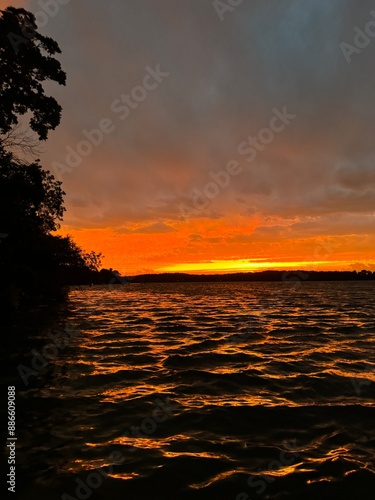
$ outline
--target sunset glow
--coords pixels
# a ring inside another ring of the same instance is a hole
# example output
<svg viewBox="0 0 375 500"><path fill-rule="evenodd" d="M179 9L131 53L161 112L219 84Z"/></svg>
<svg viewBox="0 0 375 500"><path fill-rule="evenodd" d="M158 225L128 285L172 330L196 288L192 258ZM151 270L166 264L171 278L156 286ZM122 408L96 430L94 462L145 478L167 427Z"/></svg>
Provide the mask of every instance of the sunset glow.
<svg viewBox="0 0 375 500"><path fill-rule="evenodd" d="M318 261L310 262L306 261L296 262L255 262L240 260L236 260L232 261L216 261L201 263L178 264L173 266L168 266L156 270L162 272L210 272L214 273L247 272L263 270L280 269L280 270L287 269L331 269L336 266L341 266L345 263L330 261Z"/></svg>
<svg viewBox="0 0 375 500"><path fill-rule="evenodd" d="M87 7L78 2L64 3L58 15L50 15L42 29L45 34L57 38L62 51L60 61L68 76L66 88L49 87L63 109L61 125L50 136L40 160L64 184L66 212L60 234L69 234L86 250L104 253L103 265L127 274L170 271L211 272L303 267L338 270L375 268L375 180L373 131L374 119L372 91L373 42L360 53L353 53L350 65L341 48L340 42L353 40L352 11L333 7L330 2L310 2L306 10L298 3L243 2L238 8L228 8L222 21L211 2L199 2L197 10L188 2L181 2L178 16L166 3L149 1L144 9L129 1L125 10L118 1L113 11L96 1L88 30L81 30L86 23ZM21 0L14 3L40 13L43 1ZM355 23L362 27L372 18L365 7ZM316 37L316 16L322 21L320 38ZM331 17L334 9L335 29L327 22Z"/></svg>
<svg viewBox="0 0 375 500"><path fill-rule="evenodd" d="M272 269L349 270L374 269L373 248L374 240L366 234L359 240L355 235L331 237L327 236L309 237L305 235L298 238L283 236L275 242L271 230L267 238L259 236L260 231L239 225L235 226L226 225L220 228L218 223L206 222L201 221L198 225L194 224L176 223L165 232L159 233L147 232L147 226L139 227L130 226L127 232L109 229L75 229L65 228L60 234L71 234L76 242L88 251L93 248L104 253L103 266L118 269L123 275L170 272L205 273L245 272Z"/></svg>

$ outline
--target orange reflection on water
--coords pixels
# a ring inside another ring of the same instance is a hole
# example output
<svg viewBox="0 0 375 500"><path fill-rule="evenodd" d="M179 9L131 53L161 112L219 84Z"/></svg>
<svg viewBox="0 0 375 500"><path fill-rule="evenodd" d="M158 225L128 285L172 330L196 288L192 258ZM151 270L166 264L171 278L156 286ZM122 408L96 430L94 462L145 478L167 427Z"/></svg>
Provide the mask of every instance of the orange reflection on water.
<svg viewBox="0 0 375 500"><path fill-rule="evenodd" d="M193 489L199 489L208 487L212 484L213 484L217 481L225 480L226 478L230 477L235 473L232 471L227 471L220 473L211 478L207 481L200 483L191 484L190 487ZM236 473L238 472L240 471L236 471Z"/></svg>
<svg viewBox="0 0 375 500"><path fill-rule="evenodd" d="M109 473L108 475L113 478L118 479L125 480L129 480L137 478L139 478L142 476L139 474L134 472L132 473L126 472L123 472L119 473Z"/></svg>
<svg viewBox="0 0 375 500"><path fill-rule="evenodd" d="M338 481L338 478L336 478L332 476L324 476L322 477L316 478L307 480L307 484L321 483L328 482L333 482Z"/></svg>
<svg viewBox="0 0 375 500"><path fill-rule="evenodd" d="M189 441L191 437L181 434L176 434L175 436L166 438L152 438L145 435L144 436L130 435L131 431L125 433L126 435L119 436L119 437L108 441L106 444L113 446L119 446L117 445L133 447L143 449L163 449L169 446L175 442ZM89 443L88 445L93 447L102 446L94 443Z"/></svg>
<svg viewBox="0 0 375 500"><path fill-rule="evenodd" d="M375 382L375 372L374 370L370 371L361 371L363 372L345 370L334 368L331 369L325 370L324 369L323 373L327 373L344 377L351 379L368 381L368 383L373 382Z"/></svg>
<svg viewBox="0 0 375 500"><path fill-rule="evenodd" d="M106 461L102 459L92 460L82 460L76 459L69 462L69 464L63 464L60 468L62 471L76 474L85 471L100 469L109 465Z"/></svg>
<svg viewBox="0 0 375 500"><path fill-rule="evenodd" d="M218 454L211 452L173 452L165 451L164 450L163 455L169 458L180 457L188 456L191 457L202 458L219 459L224 458L229 460L230 458L227 456L222 454Z"/></svg>
<svg viewBox="0 0 375 500"><path fill-rule="evenodd" d="M163 385L161 384L157 387L149 384L141 386L136 384L132 386L104 390L101 394L103 398L103 402L117 402L123 400L128 400L145 396L153 396L156 394L161 394L165 391L167 393L169 389L173 388L173 384L167 385Z"/></svg>

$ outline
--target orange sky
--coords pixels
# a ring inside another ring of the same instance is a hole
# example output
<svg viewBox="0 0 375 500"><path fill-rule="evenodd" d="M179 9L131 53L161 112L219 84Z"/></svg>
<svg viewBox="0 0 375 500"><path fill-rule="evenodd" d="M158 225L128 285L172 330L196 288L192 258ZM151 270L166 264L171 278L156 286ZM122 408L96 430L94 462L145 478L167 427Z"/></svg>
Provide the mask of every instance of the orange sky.
<svg viewBox="0 0 375 500"><path fill-rule="evenodd" d="M63 234L69 233L77 243L87 250L93 249L104 253L103 266L118 269L121 273L129 275L152 272L183 272L200 273L233 272L272 269L360 270L364 268L375 269L373 257L374 237L365 236L359 241L355 235L330 237L324 236L296 238L281 237L277 241L271 233L265 237L258 237L254 227L236 222L224 224L220 221L215 222L203 220L198 222L184 222L174 223L171 232L156 233L136 232L122 234L110 229L86 229L74 230L64 229ZM140 231L139 227L133 231Z"/></svg>

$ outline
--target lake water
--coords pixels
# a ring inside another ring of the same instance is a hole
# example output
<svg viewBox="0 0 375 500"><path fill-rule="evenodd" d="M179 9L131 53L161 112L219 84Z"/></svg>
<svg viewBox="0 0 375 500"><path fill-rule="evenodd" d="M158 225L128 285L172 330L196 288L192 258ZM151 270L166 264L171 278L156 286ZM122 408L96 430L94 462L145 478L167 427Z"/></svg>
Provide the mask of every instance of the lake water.
<svg viewBox="0 0 375 500"><path fill-rule="evenodd" d="M9 370L5 382L17 387L17 498L38 499L104 498L138 500L252 500L256 499L289 500L369 500L375 498L375 339L375 282L305 283L301 285L284 283L189 283L78 287L70 290L69 305L34 316L40 319L10 326L9 343L12 355L2 355L2 364Z"/></svg>

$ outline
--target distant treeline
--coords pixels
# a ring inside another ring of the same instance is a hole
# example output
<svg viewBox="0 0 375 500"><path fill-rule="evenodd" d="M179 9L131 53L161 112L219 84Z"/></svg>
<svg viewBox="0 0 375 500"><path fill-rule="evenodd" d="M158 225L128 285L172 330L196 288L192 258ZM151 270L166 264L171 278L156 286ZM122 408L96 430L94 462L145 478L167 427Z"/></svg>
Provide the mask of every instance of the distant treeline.
<svg viewBox="0 0 375 500"><path fill-rule="evenodd" d="M191 274L179 273L147 274L140 275L128 278L129 282L138 283L156 283L179 282L243 282L260 282L281 281L285 282L306 281L344 281L375 280L375 273L368 270L356 271L307 271L299 270L297 271L267 271L240 273L195 275Z"/></svg>

